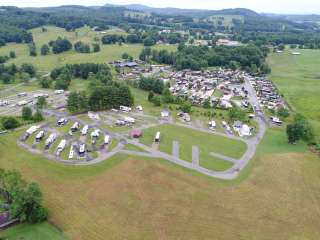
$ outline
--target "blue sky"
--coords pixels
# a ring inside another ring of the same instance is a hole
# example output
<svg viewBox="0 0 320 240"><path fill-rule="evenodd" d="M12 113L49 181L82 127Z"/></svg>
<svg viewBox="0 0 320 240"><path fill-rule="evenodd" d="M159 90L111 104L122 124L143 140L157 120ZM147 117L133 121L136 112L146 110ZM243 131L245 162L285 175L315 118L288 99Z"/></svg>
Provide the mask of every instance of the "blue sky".
<svg viewBox="0 0 320 240"><path fill-rule="evenodd" d="M320 14L320 0L151 0L153 1L147 0L50 0L46 1L42 0L0 0L0 5L12 5L22 7L35 7L54 6L74 4L79 5L103 5L106 3L121 4L136 3L143 4L155 7L172 7L185 8L208 9L212 9L235 8L239 7L244 8L248 8L259 12L280 13L291 13L306 14L315 13Z"/></svg>

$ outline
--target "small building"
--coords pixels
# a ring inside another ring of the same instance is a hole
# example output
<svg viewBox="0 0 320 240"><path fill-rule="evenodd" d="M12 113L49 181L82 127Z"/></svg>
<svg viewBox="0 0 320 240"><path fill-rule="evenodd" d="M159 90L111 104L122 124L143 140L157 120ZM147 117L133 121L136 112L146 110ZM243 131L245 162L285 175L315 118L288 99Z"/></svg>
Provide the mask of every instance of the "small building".
<svg viewBox="0 0 320 240"><path fill-rule="evenodd" d="M143 133L140 129L134 129L130 134L132 138L138 138L142 137Z"/></svg>

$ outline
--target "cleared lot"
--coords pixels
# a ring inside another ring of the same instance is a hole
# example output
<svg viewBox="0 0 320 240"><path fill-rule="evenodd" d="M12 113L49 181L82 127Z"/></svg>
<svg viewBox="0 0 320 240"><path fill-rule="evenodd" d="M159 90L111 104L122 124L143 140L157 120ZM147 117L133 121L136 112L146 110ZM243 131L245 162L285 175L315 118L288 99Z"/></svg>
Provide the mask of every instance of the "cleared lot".
<svg viewBox="0 0 320 240"><path fill-rule="evenodd" d="M159 150L172 155L173 140L179 142L180 154L180 158L186 161L192 162L192 146L198 146L200 153L200 165L213 170L225 170L231 167L234 164L210 156L210 152L216 152L234 158L240 158L246 150L246 143L211 134L206 133L183 127L167 124L165 124L143 130L143 136L140 142L146 145L151 146L153 143L155 136L158 131L161 133L161 137L159 146Z"/></svg>
<svg viewBox="0 0 320 240"><path fill-rule="evenodd" d="M67 99L65 95L61 94L55 94L53 90L46 90L40 89L42 90L38 90L29 92L23 92L4 97L0 99L0 102L5 102L7 103L2 105L4 106L0 106L0 115L10 115L14 116L16 115L20 115L22 110L23 106L31 106L35 105L37 101L37 97L35 96L43 95L47 95L47 103L53 108L65 105ZM26 93L24 94L21 93ZM20 94L21 96L18 95Z"/></svg>

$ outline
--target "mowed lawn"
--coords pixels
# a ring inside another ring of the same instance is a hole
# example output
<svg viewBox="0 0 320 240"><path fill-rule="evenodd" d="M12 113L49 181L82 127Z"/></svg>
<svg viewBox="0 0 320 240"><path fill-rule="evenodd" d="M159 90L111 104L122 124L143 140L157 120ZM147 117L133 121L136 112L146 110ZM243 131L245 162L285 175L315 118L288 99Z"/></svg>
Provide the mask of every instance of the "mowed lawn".
<svg viewBox="0 0 320 240"><path fill-rule="evenodd" d="M320 63L320 50L299 50L295 50L301 52L301 55L292 55L290 49L281 54L273 53L269 55L268 62L272 68L272 72L270 76L271 80L276 84L280 91L293 109L307 117L311 120L318 134L320 134L320 93L320 73L319 69Z"/></svg>
<svg viewBox="0 0 320 240"><path fill-rule="evenodd" d="M210 156L210 152L216 152L230 157L239 158L243 155L246 149L246 144L243 142L199 131L184 127L182 127L175 125L165 124L143 130L143 136L141 139L141 143L151 146L157 131L161 132L161 138L159 146L160 151L171 154L172 152L173 141L178 141L180 148L180 158L190 162L192 161L192 146L198 146L200 153L200 165L213 170L226 170L233 165L229 162Z"/></svg>
<svg viewBox="0 0 320 240"><path fill-rule="evenodd" d="M238 239L257 239L261 240L280 239L306 239L310 240L318 239L320 232L319 224L320 220L320 162L317 156L307 153L305 145L289 146L283 131L268 130L266 137L259 146L258 153L238 181L229 182L213 179L175 165L163 160L140 158L120 155L94 166L80 167L62 165L42 158L19 149L16 145L17 134L12 134L0 136L0 167L8 169L18 169L26 179L38 182L44 194L45 204L50 209L50 220L71 239L83 240L128 239L215 239L223 240Z"/></svg>
<svg viewBox="0 0 320 240"><path fill-rule="evenodd" d="M22 224L14 226L4 231L0 232L0 236L2 239L11 240L67 240L68 238L61 232L45 221L44 223L36 224Z"/></svg>
<svg viewBox="0 0 320 240"><path fill-rule="evenodd" d="M68 38L73 43L81 41L91 44L95 43L95 37L101 38L103 35L92 31L87 27L77 29L76 32L68 32L61 28L53 27L47 27L48 32L42 32L41 28L37 28L32 30L38 53L38 56L34 57L29 56L29 49L27 44L9 44L6 46L0 48L0 55L8 55L10 51L16 51L17 58L10 61L9 63L14 63L18 65L25 63L30 63L37 67L38 70L46 72L51 70L56 67L60 67L67 64L92 62L97 63L108 63L108 62L121 59L122 54L126 52L135 58L137 58L143 48L143 44L124 44L120 47L118 44L108 45L101 45L101 51L97 53L84 54L78 53L73 50L59 54L50 53L50 55L44 56L40 56L40 49L43 44L47 44L51 40L56 40L59 36ZM157 45L152 48L159 49L166 49L175 51L177 47L176 45ZM110 29L110 33L114 33L114 31Z"/></svg>

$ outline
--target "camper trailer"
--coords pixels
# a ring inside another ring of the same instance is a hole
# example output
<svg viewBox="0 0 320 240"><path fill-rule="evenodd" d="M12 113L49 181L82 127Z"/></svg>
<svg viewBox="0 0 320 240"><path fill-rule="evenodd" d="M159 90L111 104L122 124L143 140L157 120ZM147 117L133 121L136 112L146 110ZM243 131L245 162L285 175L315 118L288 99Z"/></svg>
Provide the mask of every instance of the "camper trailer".
<svg viewBox="0 0 320 240"><path fill-rule="evenodd" d="M48 149L55 140L56 140L57 136L55 133L52 133L47 139L45 143L45 149Z"/></svg>
<svg viewBox="0 0 320 240"><path fill-rule="evenodd" d="M57 155L61 155L59 154L65 149L66 145L66 140L64 139L62 140L61 140L57 148Z"/></svg>
<svg viewBox="0 0 320 240"><path fill-rule="evenodd" d="M65 93L64 92L64 90L55 90L54 93L57 95Z"/></svg>
<svg viewBox="0 0 320 240"><path fill-rule="evenodd" d="M109 135L105 135L104 140L104 144L107 145L110 143L110 136Z"/></svg>
<svg viewBox="0 0 320 240"><path fill-rule="evenodd" d="M130 125L135 123L135 119L130 117L124 117L124 121L125 123Z"/></svg>
<svg viewBox="0 0 320 240"><path fill-rule="evenodd" d="M157 132L154 140L155 143L159 143L160 141L160 132Z"/></svg>
<svg viewBox="0 0 320 240"><path fill-rule="evenodd" d="M39 132L36 136L36 142L39 142L43 139L44 135L44 131L43 130Z"/></svg>
<svg viewBox="0 0 320 240"><path fill-rule="evenodd" d="M132 109L130 107L124 106L120 106L120 110L124 112L130 112Z"/></svg>
<svg viewBox="0 0 320 240"><path fill-rule="evenodd" d="M68 121L68 120L64 118L60 118L57 123L58 126L64 126Z"/></svg>
<svg viewBox="0 0 320 240"><path fill-rule="evenodd" d="M100 135L100 131L101 130L98 129L94 130L91 134L92 144L95 144L97 139Z"/></svg>
<svg viewBox="0 0 320 240"><path fill-rule="evenodd" d="M74 158L74 147L75 146L71 145L69 154L69 158L70 160Z"/></svg>
<svg viewBox="0 0 320 240"><path fill-rule="evenodd" d="M215 130L216 128L216 122L214 121L210 121L208 124L209 129L211 130Z"/></svg>
<svg viewBox="0 0 320 240"><path fill-rule="evenodd" d="M277 117L270 117L270 119L272 123L272 124L276 125L281 126L283 122Z"/></svg>
<svg viewBox="0 0 320 240"><path fill-rule="evenodd" d="M26 138L27 138L34 133L41 127L39 126L33 126L29 128L26 132Z"/></svg>
<svg viewBox="0 0 320 240"><path fill-rule="evenodd" d="M80 157L84 157L85 156L86 148L84 143L82 143L81 145L80 143L79 150L79 155Z"/></svg>
<svg viewBox="0 0 320 240"><path fill-rule="evenodd" d="M71 132L75 132L79 129L80 125L80 123L79 122L75 122L71 128L71 130L70 128Z"/></svg>
<svg viewBox="0 0 320 240"><path fill-rule="evenodd" d="M89 127L90 126L86 125L82 128L81 133L83 136L87 135Z"/></svg>

